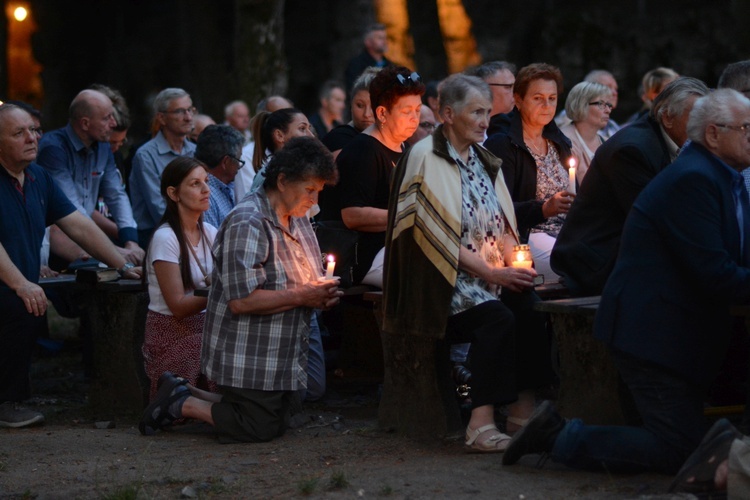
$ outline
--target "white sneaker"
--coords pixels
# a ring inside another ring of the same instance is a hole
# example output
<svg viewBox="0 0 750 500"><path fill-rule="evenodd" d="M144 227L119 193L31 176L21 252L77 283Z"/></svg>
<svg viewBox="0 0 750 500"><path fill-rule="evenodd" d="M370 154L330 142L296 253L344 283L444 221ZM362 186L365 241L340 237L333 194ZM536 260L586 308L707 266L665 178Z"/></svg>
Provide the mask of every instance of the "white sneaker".
<svg viewBox="0 0 750 500"><path fill-rule="evenodd" d="M0 427L20 428L44 422L44 415L35 411L20 407L15 402L6 402L1 404L0 405Z"/></svg>

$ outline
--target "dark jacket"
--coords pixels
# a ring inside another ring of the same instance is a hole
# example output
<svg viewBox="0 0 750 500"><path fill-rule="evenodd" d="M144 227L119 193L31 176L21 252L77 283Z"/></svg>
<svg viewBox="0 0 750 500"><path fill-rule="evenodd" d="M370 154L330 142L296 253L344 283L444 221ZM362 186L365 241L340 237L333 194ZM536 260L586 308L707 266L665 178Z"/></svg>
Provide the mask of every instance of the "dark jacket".
<svg viewBox="0 0 750 500"><path fill-rule="evenodd" d="M649 183L636 200L625 224L617 263L604 289L595 321L594 335L613 348L642 360L652 362L678 373L701 388L706 388L715 376L726 354L731 333L729 305L750 300L750 270L741 255L740 235L731 183L742 183L742 177L722 163L703 146L693 143L685 148L677 160Z"/></svg>
<svg viewBox="0 0 750 500"><path fill-rule="evenodd" d="M531 228L545 221L542 211L543 202L536 200L537 176L537 169L535 160L525 145L520 114L516 108L511 113L494 116L491 121L492 128L496 133L490 135L484 145L487 149L502 160L502 169L505 181L513 199L520 235L527 235ZM552 120L543 130L542 136L552 141L558 152L561 161L565 166L572 153L570 140L561 131Z"/></svg>
<svg viewBox="0 0 750 500"><path fill-rule="evenodd" d="M575 295L600 295L617 257L623 225L635 199L647 184L670 163L670 155L658 124L653 118L645 117L618 132L598 149L559 234L552 252L550 262L552 269L564 278L566 284Z"/></svg>

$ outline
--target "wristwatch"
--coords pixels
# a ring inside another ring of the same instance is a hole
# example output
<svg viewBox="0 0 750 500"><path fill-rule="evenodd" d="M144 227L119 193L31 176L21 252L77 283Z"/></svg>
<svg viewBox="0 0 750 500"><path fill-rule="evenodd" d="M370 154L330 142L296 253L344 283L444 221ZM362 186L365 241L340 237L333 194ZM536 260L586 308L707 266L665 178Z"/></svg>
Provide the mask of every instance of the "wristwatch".
<svg viewBox="0 0 750 500"><path fill-rule="evenodd" d="M118 273L120 277L123 277L126 272L131 269L135 267L134 263L128 262L116 271L118 272Z"/></svg>

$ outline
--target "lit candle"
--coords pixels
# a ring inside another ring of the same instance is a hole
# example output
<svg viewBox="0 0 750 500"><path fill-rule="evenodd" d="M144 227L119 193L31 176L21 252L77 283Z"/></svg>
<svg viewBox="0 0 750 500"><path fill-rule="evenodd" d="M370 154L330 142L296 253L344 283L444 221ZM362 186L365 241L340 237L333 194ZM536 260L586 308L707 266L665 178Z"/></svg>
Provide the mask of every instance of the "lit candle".
<svg viewBox="0 0 750 500"><path fill-rule="evenodd" d="M327 257L327 266L326 270L325 279L330 280L328 279L333 279L333 274L335 266L335 260L333 255L329 254Z"/></svg>
<svg viewBox="0 0 750 500"><path fill-rule="evenodd" d="M576 160L572 156L569 160L569 181L568 192L575 194L576 192Z"/></svg>
<svg viewBox="0 0 750 500"><path fill-rule="evenodd" d="M511 266L515 268L525 268L530 269L533 265L533 261L529 245L515 245L513 249L511 260Z"/></svg>

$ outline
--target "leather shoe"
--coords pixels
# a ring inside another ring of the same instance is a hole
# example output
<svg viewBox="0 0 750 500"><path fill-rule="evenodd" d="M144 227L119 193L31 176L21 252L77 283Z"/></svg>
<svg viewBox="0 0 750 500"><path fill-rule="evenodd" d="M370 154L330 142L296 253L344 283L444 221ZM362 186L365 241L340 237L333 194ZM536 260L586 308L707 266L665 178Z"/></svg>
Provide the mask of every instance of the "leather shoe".
<svg viewBox="0 0 750 500"><path fill-rule="evenodd" d="M550 401L543 401L528 419L528 423L515 434L505 452L502 461L503 465L512 465L518 462L523 455L537 453L547 453L551 452L557 437L564 427L566 422L556 411Z"/></svg>

